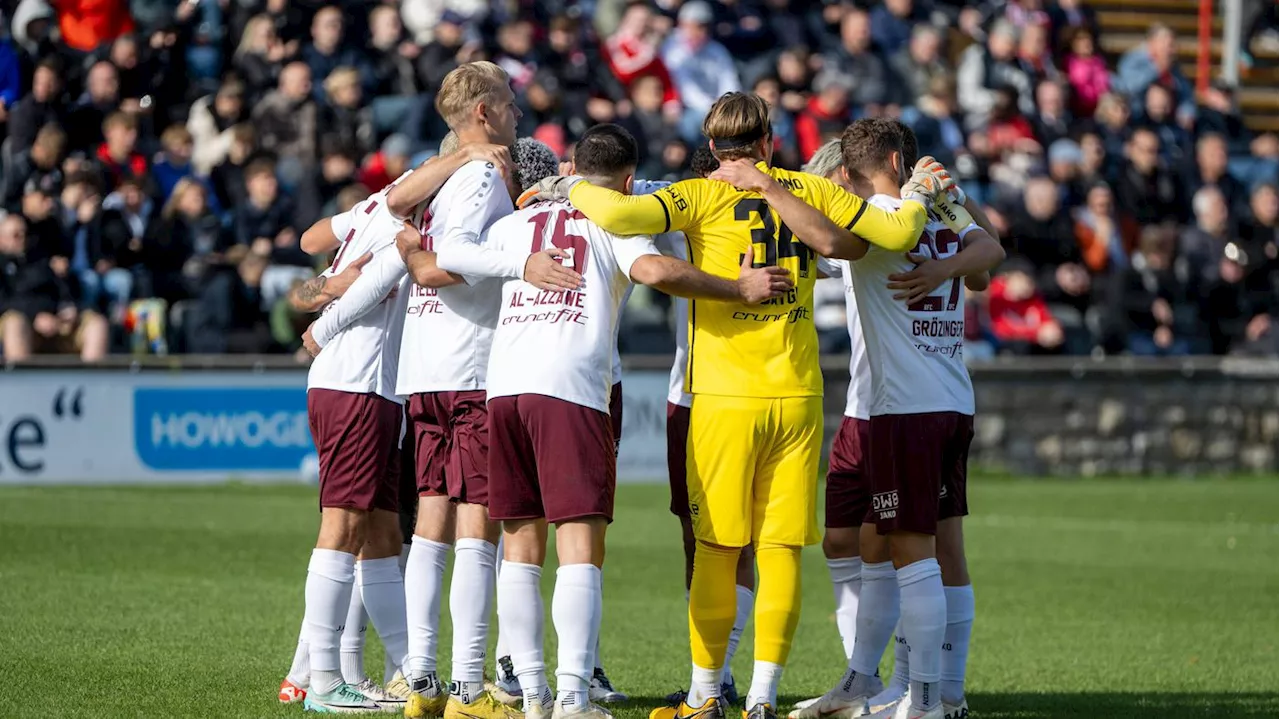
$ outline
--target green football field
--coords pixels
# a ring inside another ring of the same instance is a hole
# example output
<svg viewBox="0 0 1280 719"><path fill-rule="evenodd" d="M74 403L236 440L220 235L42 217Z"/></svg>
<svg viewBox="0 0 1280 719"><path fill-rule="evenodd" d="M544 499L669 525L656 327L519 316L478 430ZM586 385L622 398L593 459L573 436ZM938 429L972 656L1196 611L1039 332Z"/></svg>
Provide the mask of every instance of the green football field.
<svg viewBox="0 0 1280 719"><path fill-rule="evenodd" d="M1164 719L1187 717L1275 717L1277 713L1277 481L1024 481L974 479L967 535L978 606L969 673L969 698L974 717L1114 717ZM302 581L316 523L314 488L230 486L192 488L0 488L0 717L263 717L301 715L300 707L278 707L274 693L293 653L302 607ZM662 695L686 685L689 667L677 523L666 511L665 486L620 486L605 575L604 662L618 687L634 696L618 717L641 719ZM833 602L820 550L806 551L805 607L783 688L783 704L824 691L841 673L843 659L832 616ZM752 660L749 631L735 665L744 683ZM367 666L381 671L380 652L371 641Z"/></svg>

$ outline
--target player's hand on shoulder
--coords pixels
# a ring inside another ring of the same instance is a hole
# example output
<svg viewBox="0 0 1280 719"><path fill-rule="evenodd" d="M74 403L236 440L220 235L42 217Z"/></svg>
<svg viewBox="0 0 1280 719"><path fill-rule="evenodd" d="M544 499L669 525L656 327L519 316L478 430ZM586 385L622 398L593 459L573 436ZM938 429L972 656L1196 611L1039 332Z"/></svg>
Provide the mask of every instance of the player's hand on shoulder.
<svg viewBox="0 0 1280 719"><path fill-rule="evenodd" d="M557 176L544 178L521 194L517 200L517 205L522 208L537 202L545 201L568 200L572 188L584 178L580 176L570 175L568 176Z"/></svg>
<svg viewBox="0 0 1280 719"><path fill-rule="evenodd" d="M419 230L413 226L410 222L404 221L401 228L396 236L396 244L397 250L403 260L407 261L409 255L415 252L423 249L422 236Z"/></svg>
<svg viewBox="0 0 1280 719"><path fill-rule="evenodd" d="M794 287L794 282L791 278L789 270L775 266L769 266L758 268L753 267L754 257L753 247L749 245L744 253L737 284L740 298L744 303L755 304L784 294Z"/></svg>
<svg viewBox="0 0 1280 719"><path fill-rule="evenodd" d="M465 153L469 161L481 161L490 163L505 174L509 171L512 165L512 161L509 148L504 146L485 143L466 143L459 150Z"/></svg>
<svg viewBox="0 0 1280 719"><path fill-rule="evenodd" d="M753 161L746 158L721 162L718 169L708 175L709 179L725 182L742 191L762 193L774 182L773 178L756 167Z"/></svg>
<svg viewBox="0 0 1280 719"><path fill-rule="evenodd" d="M365 253L324 284L325 292L335 297L341 297L360 275L363 268L372 260L372 253Z"/></svg>
<svg viewBox="0 0 1280 719"><path fill-rule="evenodd" d="M302 336L303 347L310 356L314 358L320 353L322 349L316 342L313 336L313 332L314 322L304 332Z"/></svg>
<svg viewBox="0 0 1280 719"><path fill-rule="evenodd" d="M543 290L579 290L583 285L583 278L579 273L563 265L562 260L571 258L569 254L563 250L554 248L530 254L525 264L523 280Z"/></svg>
<svg viewBox="0 0 1280 719"><path fill-rule="evenodd" d="M950 271L945 262L933 259L925 255L915 254L908 254L906 258L916 266L908 272L895 273L888 276L888 289L897 291L893 299L912 303L921 300L950 278Z"/></svg>

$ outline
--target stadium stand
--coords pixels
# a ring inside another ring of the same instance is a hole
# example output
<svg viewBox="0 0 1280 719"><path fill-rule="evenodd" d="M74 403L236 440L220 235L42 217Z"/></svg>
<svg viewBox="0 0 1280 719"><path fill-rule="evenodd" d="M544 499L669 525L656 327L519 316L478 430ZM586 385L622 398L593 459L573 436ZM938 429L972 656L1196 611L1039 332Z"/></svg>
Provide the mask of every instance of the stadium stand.
<svg viewBox="0 0 1280 719"><path fill-rule="evenodd" d="M431 104L443 74L460 62L489 57L508 70L525 115L520 129L567 155L575 138L592 123L617 120L640 139L644 178L683 179L705 108L724 90L752 88L773 104L777 163L795 168L856 116L897 114L914 127L923 151L945 161L1002 232L1010 258L989 292L971 297L971 358L998 353L1277 354L1277 103L1276 2L1246 1L1241 84L1195 90L1197 11L1195 0L886 0L876 3L777 0L625 2L430 0L316 2L185 0L26 0L0 3L8 33L0 43L0 203L0 303L4 359L77 351L88 361L114 353L296 353L308 320L282 301L291 286L317 269L297 243L314 220L348 206L436 151L445 131ZM623 352L666 352L671 342L665 296L637 291L620 340ZM827 350L840 347L842 300L835 291L817 314ZM1215 20L1210 71L1217 78L1222 57L1221 20Z"/></svg>

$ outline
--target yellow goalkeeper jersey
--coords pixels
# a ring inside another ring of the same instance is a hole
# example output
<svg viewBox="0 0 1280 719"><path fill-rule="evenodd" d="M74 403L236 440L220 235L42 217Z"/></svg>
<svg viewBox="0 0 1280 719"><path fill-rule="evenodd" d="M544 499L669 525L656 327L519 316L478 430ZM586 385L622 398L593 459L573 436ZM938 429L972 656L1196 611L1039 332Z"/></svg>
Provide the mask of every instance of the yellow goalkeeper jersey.
<svg viewBox="0 0 1280 719"><path fill-rule="evenodd" d="M753 246L755 267L777 265L789 269L796 286L786 295L754 305L723 301L691 300L689 307L689 343L685 387L689 393L764 398L822 395L823 390L813 306L817 266L815 252L801 242L757 193L743 192L726 183L701 178L678 182L649 195L631 196L581 182L571 192L572 204L605 230L623 236L683 231L688 241L690 262L705 273L736 280L746 247ZM871 243L891 247L913 247L927 219L922 204L907 201L895 214L873 206L822 177L757 164L791 192L835 222Z"/></svg>

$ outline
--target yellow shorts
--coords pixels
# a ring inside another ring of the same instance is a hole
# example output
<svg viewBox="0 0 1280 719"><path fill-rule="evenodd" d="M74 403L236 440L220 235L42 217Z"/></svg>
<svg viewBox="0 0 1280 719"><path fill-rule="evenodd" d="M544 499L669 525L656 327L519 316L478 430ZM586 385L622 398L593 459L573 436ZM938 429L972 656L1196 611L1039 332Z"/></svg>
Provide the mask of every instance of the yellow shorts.
<svg viewBox="0 0 1280 719"><path fill-rule="evenodd" d="M693 397L687 446L687 477L690 513L697 540L731 548L757 543L799 546L817 543L821 538L816 515L817 483L823 435L823 403L821 397L757 398L698 394Z"/></svg>

